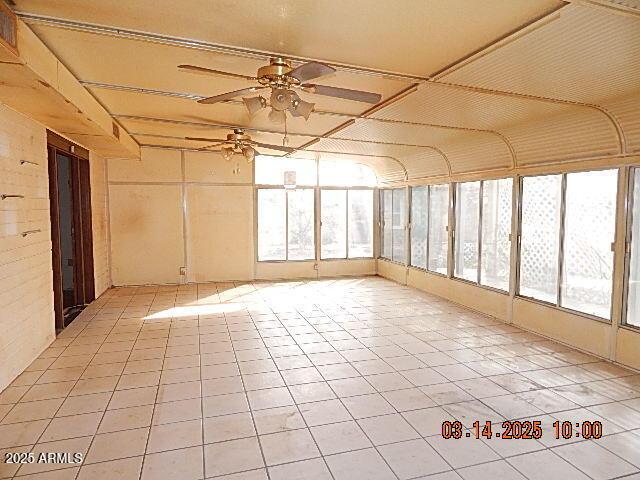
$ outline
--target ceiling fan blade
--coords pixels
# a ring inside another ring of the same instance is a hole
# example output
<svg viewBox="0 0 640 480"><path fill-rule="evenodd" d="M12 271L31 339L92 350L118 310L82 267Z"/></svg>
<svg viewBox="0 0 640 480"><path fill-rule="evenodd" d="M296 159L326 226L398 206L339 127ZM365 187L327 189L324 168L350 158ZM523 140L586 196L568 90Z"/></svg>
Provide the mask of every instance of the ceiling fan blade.
<svg viewBox="0 0 640 480"><path fill-rule="evenodd" d="M217 147L223 144L219 142L218 143L214 143L212 144L206 145L197 149L199 151L210 151L209 149L213 147Z"/></svg>
<svg viewBox="0 0 640 480"><path fill-rule="evenodd" d="M301 87L310 93L356 101L373 104L379 103L382 97L380 94L362 91L329 86L310 84L305 84Z"/></svg>
<svg viewBox="0 0 640 480"><path fill-rule="evenodd" d="M178 66L179 69L195 73L199 73L210 74L219 76L223 76L248 80L256 80L256 78L249 76L211 69L209 68L192 65L183 64Z"/></svg>
<svg viewBox="0 0 640 480"><path fill-rule="evenodd" d="M262 148L290 153L294 152L296 149L289 147L282 146L270 144L266 144L253 141L251 141L251 144Z"/></svg>
<svg viewBox="0 0 640 480"><path fill-rule="evenodd" d="M266 87L250 87L244 89L233 91L199 100L198 99L198 103L203 104L213 104L228 100L264 89Z"/></svg>
<svg viewBox="0 0 640 480"><path fill-rule="evenodd" d="M310 62L299 66L290 72L288 75L295 78L301 82L301 83L333 73L337 70L329 66L318 62Z"/></svg>
<svg viewBox="0 0 640 480"><path fill-rule="evenodd" d="M185 137L186 140L197 141L202 141L212 143L224 143L228 141L227 139L218 139L202 137Z"/></svg>

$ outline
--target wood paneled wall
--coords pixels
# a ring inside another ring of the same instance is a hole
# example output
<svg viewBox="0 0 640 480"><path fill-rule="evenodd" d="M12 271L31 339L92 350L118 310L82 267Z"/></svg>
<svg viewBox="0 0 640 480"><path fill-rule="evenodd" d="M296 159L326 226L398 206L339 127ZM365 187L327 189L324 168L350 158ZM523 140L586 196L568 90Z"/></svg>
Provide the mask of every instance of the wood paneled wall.
<svg viewBox="0 0 640 480"><path fill-rule="evenodd" d="M0 391L4 388L36 358L54 339L55 331L53 305L50 228L47 162L46 131L44 127L0 104L0 195L20 195L24 197L0 199Z"/></svg>

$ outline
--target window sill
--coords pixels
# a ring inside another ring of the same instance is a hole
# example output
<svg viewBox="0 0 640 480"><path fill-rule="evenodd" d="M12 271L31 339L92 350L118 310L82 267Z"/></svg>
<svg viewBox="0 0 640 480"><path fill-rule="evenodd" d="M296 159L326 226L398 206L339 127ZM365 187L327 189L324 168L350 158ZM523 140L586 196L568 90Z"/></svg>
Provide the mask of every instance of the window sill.
<svg viewBox="0 0 640 480"><path fill-rule="evenodd" d="M530 297L527 297L519 295L515 295L514 299L522 300L527 302L536 304L550 308L569 314L585 318L586 319L592 320L609 325L613 324L611 320L600 317L560 306L547 302Z"/></svg>
<svg viewBox="0 0 640 480"><path fill-rule="evenodd" d="M409 268L415 271L432 275L438 276L444 278L449 278L447 274L442 273L433 271L423 268L411 265L409 265Z"/></svg>
<svg viewBox="0 0 640 480"><path fill-rule="evenodd" d="M509 292L504 290L470 281L465 279L453 276L455 277L451 277L452 280L462 283L480 288L489 291L507 296L509 296Z"/></svg>
<svg viewBox="0 0 640 480"><path fill-rule="evenodd" d="M406 264L383 257L377 257L376 261L377 260L385 261L385 262L403 267L407 267L407 265Z"/></svg>

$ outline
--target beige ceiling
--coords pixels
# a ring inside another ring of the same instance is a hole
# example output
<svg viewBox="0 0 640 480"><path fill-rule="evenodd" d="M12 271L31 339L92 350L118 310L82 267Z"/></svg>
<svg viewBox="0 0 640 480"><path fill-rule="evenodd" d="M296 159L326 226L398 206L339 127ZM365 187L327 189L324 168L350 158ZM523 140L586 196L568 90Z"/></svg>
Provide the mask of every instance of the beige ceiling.
<svg viewBox="0 0 640 480"><path fill-rule="evenodd" d="M248 81L181 72L175 67L183 62L251 76L268 61L269 51L295 60L316 59L335 65L338 71L317 83L380 93L387 104L369 113L370 105L309 94L300 95L317 106L308 122L299 118L288 121L288 145L373 165L381 179L390 181L503 169L596 156L608 156L640 152L640 13L629 6L622 16L605 0L567 4L553 0L295 0L194 0L179 2L140 0L133 2L77 0L15 0L16 7L30 27L140 144L193 148L203 144L184 140L185 136L221 137L228 131L223 124L250 127L252 137L260 142L281 144L283 127L269 122L264 111L251 118L240 101L200 106L194 99L252 86ZM117 35L114 28L147 32L133 39L135 31ZM98 31L87 23L109 26Z"/></svg>
<svg viewBox="0 0 640 480"><path fill-rule="evenodd" d="M138 0L131 2L116 0L15 0L17 10L86 22L119 27L297 56L426 76L436 71L561 4L558 0L402 0L351 0L347 1L325 0L193 0L178 2L174 0Z"/></svg>

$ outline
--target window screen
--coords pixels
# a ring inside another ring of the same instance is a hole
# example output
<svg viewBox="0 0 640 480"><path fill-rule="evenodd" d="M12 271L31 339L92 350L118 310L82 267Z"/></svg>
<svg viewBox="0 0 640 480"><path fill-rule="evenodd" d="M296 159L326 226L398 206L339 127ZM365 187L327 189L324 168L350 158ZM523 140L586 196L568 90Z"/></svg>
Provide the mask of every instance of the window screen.
<svg viewBox="0 0 640 480"><path fill-rule="evenodd" d="M522 181L522 207L520 261L520 286L519 291L521 295L553 303L557 303L558 275L559 236L560 226L562 175L547 175L549 176L525 177Z"/></svg>
<svg viewBox="0 0 640 480"><path fill-rule="evenodd" d="M507 291L509 289L511 246L510 238L512 223L512 196L513 182L511 178L484 181L482 191L481 259L481 269L480 284Z"/></svg>
<svg viewBox="0 0 640 480"><path fill-rule="evenodd" d="M411 265L420 268L426 269L427 265L427 242L428 220L428 203L429 187L413 187L411 190L411 230L410 234L411 242Z"/></svg>
<svg viewBox="0 0 640 480"><path fill-rule="evenodd" d="M455 276L474 282L478 282L479 238L480 200L480 182L469 182L467 183L458 183L456 191L456 205L455 216L456 220L455 239Z"/></svg>
<svg viewBox="0 0 640 480"><path fill-rule="evenodd" d="M428 253L428 270L439 273L447 274L448 256L448 234L447 230L449 217L449 184L443 184L441 185L434 185L430 187L428 227L428 240L429 244Z"/></svg>
<svg viewBox="0 0 640 480"><path fill-rule="evenodd" d="M615 239L615 223L617 188L617 170L573 173L567 175L565 209L563 263L560 305L565 307L604 318L610 318L612 289L613 263L613 254L611 246Z"/></svg>

